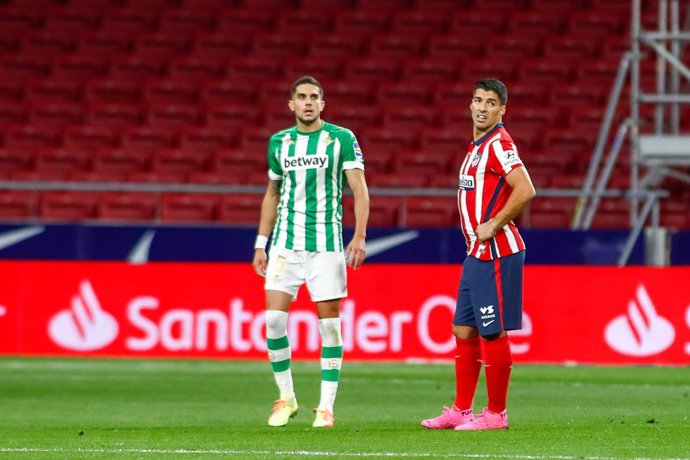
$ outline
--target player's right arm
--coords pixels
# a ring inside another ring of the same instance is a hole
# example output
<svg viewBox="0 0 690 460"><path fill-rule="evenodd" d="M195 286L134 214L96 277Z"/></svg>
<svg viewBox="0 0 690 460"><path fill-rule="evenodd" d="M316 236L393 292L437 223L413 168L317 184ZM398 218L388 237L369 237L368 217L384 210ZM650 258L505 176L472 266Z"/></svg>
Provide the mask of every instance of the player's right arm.
<svg viewBox="0 0 690 460"><path fill-rule="evenodd" d="M260 240L267 241L275 224L277 216L277 209L280 197L280 187L281 181L274 180L270 180L262 202L257 240L252 264L255 272L260 276L265 278L267 261L267 254L265 248L265 244L259 244Z"/></svg>

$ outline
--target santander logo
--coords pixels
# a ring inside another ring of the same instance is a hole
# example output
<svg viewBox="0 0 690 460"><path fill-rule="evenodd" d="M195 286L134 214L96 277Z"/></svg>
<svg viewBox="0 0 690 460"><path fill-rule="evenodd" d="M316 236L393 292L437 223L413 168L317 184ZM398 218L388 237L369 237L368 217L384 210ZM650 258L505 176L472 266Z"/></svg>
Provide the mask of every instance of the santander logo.
<svg viewBox="0 0 690 460"><path fill-rule="evenodd" d="M87 279L80 283L79 293L73 296L70 309L62 310L51 319L48 329L49 334L53 341L64 348L77 351L88 351L100 349L112 343L118 335L119 327L117 322L113 316L102 309L91 284Z"/></svg>
<svg viewBox="0 0 690 460"><path fill-rule="evenodd" d="M675 337L675 330L670 322L657 314L655 307L643 285L639 285L637 289L637 301L631 299L628 305L627 315L622 315L615 318L608 324L605 330L605 339L610 347L622 354L630 356L648 356L661 353L671 346Z"/></svg>

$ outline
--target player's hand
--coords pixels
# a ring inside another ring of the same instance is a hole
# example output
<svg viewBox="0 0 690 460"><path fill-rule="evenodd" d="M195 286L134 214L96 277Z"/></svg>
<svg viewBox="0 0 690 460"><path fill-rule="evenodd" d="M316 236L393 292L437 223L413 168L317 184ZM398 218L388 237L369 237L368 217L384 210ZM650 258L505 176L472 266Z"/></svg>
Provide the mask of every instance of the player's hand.
<svg viewBox="0 0 690 460"><path fill-rule="evenodd" d="M488 221L478 225L476 229L476 233L477 237L480 242L484 242L494 237L498 229L495 226L494 219L489 219Z"/></svg>
<svg viewBox="0 0 690 460"><path fill-rule="evenodd" d="M267 277L266 276L267 258L266 250L258 248L255 251L253 260L252 265L257 275L263 278Z"/></svg>
<svg viewBox="0 0 690 460"><path fill-rule="evenodd" d="M366 243L364 238L358 237L354 237L350 243L345 250L346 264L355 269L359 269L364 262L366 255Z"/></svg>

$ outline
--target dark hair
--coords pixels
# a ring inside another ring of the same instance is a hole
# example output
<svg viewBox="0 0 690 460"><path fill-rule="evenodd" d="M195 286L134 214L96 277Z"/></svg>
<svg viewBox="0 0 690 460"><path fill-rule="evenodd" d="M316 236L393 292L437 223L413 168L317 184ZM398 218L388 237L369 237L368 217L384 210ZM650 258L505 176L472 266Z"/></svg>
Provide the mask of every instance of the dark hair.
<svg viewBox="0 0 690 460"><path fill-rule="evenodd" d="M475 90L480 89L496 93L498 95L500 104L504 107L507 103L508 97L508 92L506 87L500 80L493 78L488 78L477 81L475 85Z"/></svg>
<svg viewBox="0 0 690 460"><path fill-rule="evenodd" d="M324 91L322 86L316 78L306 75L308 76L303 76L299 78L292 84L290 94L291 98L294 95L298 86L304 84L311 84L318 87L320 91L322 100L324 96Z"/></svg>

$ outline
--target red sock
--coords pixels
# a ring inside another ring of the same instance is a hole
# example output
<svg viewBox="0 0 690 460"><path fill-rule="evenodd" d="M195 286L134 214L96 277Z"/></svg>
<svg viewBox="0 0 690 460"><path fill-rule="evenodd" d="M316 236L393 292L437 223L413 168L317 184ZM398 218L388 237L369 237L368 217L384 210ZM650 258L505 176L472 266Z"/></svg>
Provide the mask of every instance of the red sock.
<svg viewBox="0 0 690 460"><path fill-rule="evenodd" d="M508 336L504 336L492 341L481 340L481 351L482 357L485 367L486 380L488 399L488 409L495 413L499 413L506 409L506 405L508 388L512 366L512 357L510 349L510 344Z"/></svg>
<svg viewBox="0 0 690 460"><path fill-rule="evenodd" d="M481 351L478 337L471 339L456 339L457 349L457 354L455 358L456 386L456 398L454 404L455 408L462 410L471 409L476 389L478 379L481 368Z"/></svg>

